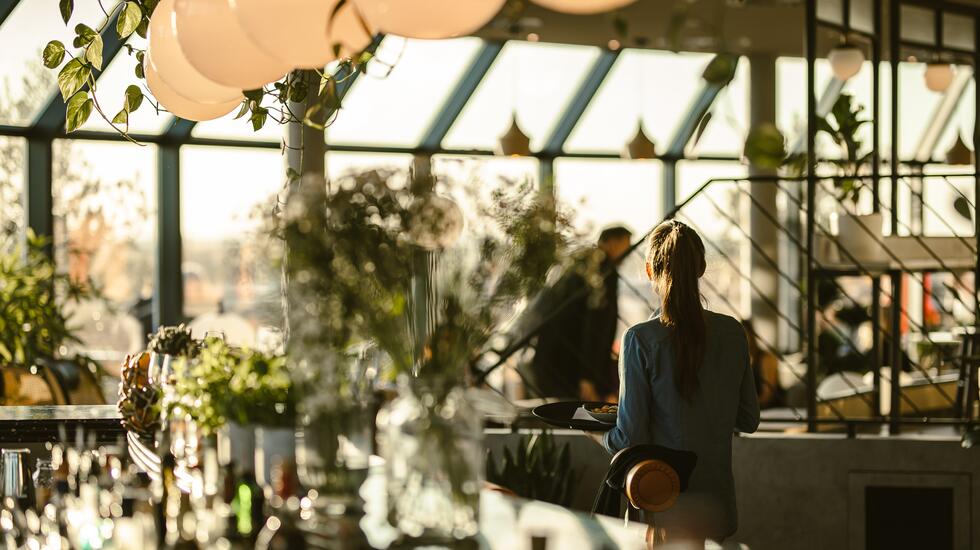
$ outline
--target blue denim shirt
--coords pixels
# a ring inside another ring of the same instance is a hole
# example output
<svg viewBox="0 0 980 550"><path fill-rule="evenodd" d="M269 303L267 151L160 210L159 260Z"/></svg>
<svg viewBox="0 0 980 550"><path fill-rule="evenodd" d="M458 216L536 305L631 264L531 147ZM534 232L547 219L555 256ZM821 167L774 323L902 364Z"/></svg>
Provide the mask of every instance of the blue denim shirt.
<svg viewBox="0 0 980 550"><path fill-rule="evenodd" d="M674 524L703 536L719 540L735 532L737 521L731 451L733 431L753 433L759 425L759 407L744 328L735 318L706 310L706 344L703 363L698 374L699 388L691 402L684 400L676 390L674 380L676 357L670 329L657 318L633 326L623 334L619 367L621 381L617 425L604 435L604 445L611 454L635 444L652 443L676 449L693 451L699 456L687 490L671 509L657 515L658 526Z"/></svg>

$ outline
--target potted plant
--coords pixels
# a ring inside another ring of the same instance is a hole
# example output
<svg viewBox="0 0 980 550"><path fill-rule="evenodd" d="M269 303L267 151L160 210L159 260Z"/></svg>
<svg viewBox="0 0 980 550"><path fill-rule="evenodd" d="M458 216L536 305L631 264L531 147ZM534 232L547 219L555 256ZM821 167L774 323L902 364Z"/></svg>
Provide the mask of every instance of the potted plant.
<svg viewBox="0 0 980 550"><path fill-rule="evenodd" d="M328 193L326 182L305 181L288 202L283 228L287 246L290 304L290 356L300 376L317 369L322 401L344 402L353 385L344 366L343 353L352 343L369 340L385 353L399 382L399 396L383 408L377 419L382 456L386 457L390 520L406 538L443 542L476 533L479 489L483 473L482 423L462 395L469 366L514 303L538 290L569 244L568 220L552 201L540 200L523 184L495 193L473 209L480 214L469 225L471 247L453 241L462 229L459 206L432 191L437 183L428 178L410 177L406 186L400 174L374 171L354 175L331 186ZM424 299L414 291L416 284L430 288ZM303 398L304 409L312 402Z"/></svg>
<svg viewBox="0 0 980 550"><path fill-rule="evenodd" d="M198 345L192 337L190 329L181 324L177 326L161 326L155 333L148 336L149 340L148 349L150 353L149 381L161 388L171 381L173 373L173 361L179 357L192 357L197 353Z"/></svg>
<svg viewBox="0 0 980 550"><path fill-rule="evenodd" d="M67 344L79 342L68 320L66 305L89 296L92 292L84 282L73 281L68 275L57 271L53 261L45 252L48 242L29 231L25 242L6 249L6 253L0 254L0 304L3 310L0 320L0 365L3 371L0 377L0 399L7 405L50 404L68 404L70 400L70 385L64 381L73 377L79 384L90 381L98 372L95 363L82 356L67 354ZM21 382L35 376L40 377L50 390L50 396L21 395Z"/></svg>

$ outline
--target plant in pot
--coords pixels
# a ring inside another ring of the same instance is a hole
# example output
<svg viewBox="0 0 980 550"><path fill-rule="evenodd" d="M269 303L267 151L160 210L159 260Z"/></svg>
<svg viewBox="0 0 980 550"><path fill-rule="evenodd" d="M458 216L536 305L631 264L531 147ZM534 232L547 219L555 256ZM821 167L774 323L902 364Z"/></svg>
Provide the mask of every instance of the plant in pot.
<svg viewBox="0 0 980 550"><path fill-rule="evenodd" d="M173 363L176 358L183 357L193 358L198 350L198 344L192 337L190 329L181 324L176 326L161 326L155 333L148 336L149 341L148 348L150 355L149 378L150 383L162 388L171 380L173 373Z"/></svg>
<svg viewBox="0 0 980 550"><path fill-rule="evenodd" d="M83 356L67 356L67 344L79 342L68 320L65 306L91 295L89 286L57 271L54 262L45 252L48 242L29 231L25 241L14 246L0 248L7 251L0 255L0 365L0 399L4 405L64 404L70 403L70 378L79 383L82 377L91 379L99 374L96 364Z"/></svg>
<svg viewBox="0 0 980 550"><path fill-rule="evenodd" d="M521 436L515 448L505 447L499 466L492 452L488 452L487 477L488 481L510 489L523 498L539 500L568 507L574 495L574 489L579 480L578 472L571 468L571 456L569 443L558 446L551 431L544 431L533 436L525 435Z"/></svg>
<svg viewBox="0 0 980 550"><path fill-rule="evenodd" d="M328 187L324 182L305 181L290 201L284 222L290 295L290 357L299 372L314 370L327 384L321 401L350 402L350 371L343 367L343 351L356 342L371 341L388 357L392 375L399 379L398 397L384 407L377 419L382 454L387 465L389 518L405 538L443 542L476 534L478 513L478 494L484 470L481 419L464 399L462 391L471 361L486 345L496 327L515 302L539 289L569 243L567 218L549 201L537 200L525 185L512 187L477 204L468 223L468 239L456 239L463 229L461 209L453 201L435 194L436 181L413 176L405 186L403 174L376 171L353 175Z"/></svg>

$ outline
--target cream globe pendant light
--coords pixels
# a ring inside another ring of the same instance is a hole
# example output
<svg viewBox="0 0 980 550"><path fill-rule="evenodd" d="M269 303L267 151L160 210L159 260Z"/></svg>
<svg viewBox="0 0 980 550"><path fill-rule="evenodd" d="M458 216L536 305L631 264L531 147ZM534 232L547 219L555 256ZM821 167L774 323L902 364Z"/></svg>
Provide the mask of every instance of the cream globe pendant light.
<svg viewBox="0 0 980 550"><path fill-rule="evenodd" d="M847 81L859 72L865 59L863 51L856 46L848 42L842 42L840 45L836 46L829 52L828 57L834 77L838 80L843 81Z"/></svg>
<svg viewBox="0 0 980 550"><path fill-rule="evenodd" d="M349 55L370 45L371 35L350 2L345 2L338 8L339 0L236 0L229 0L232 10L238 18L238 22L251 40L265 53L294 68L310 69L321 68L337 58L335 44L339 44L341 55Z"/></svg>
<svg viewBox="0 0 980 550"><path fill-rule="evenodd" d="M637 0L533 0L531 1L541 6L558 12L583 15L602 13L614 10L633 3Z"/></svg>
<svg viewBox="0 0 980 550"><path fill-rule="evenodd" d="M235 99L221 103L208 104L196 102L181 95L163 81L154 68L152 63L147 60L144 64L144 73L148 88L159 103L175 116L192 121L206 121L219 118L231 112L241 103L241 99Z"/></svg>
<svg viewBox="0 0 980 550"><path fill-rule="evenodd" d="M174 34L175 13L174 8L175 0L162 0L157 6L150 20L148 52L154 72L172 89L183 96L204 104L226 103L234 99L239 100L243 97L240 89L221 85L206 78L190 64L182 52Z"/></svg>
<svg viewBox="0 0 980 550"><path fill-rule="evenodd" d="M288 64L265 53L255 45L240 25L232 10L228 0L175 0L175 34L182 51L189 61L203 76L220 84L242 90L257 89L284 76L291 68Z"/></svg>
<svg viewBox="0 0 980 550"><path fill-rule="evenodd" d="M924 75L925 85L930 91L937 92L945 92L949 87L953 80L955 74L952 65L936 61L927 63Z"/></svg>
<svg viewBox="0 0 980 550"><path fill-rule="evenodd" d="M357 9L371 26L381 32L412 38L427 39L442 39L456 37L470 34L486 25L503 7L505 0L353 0Z"/></svg>

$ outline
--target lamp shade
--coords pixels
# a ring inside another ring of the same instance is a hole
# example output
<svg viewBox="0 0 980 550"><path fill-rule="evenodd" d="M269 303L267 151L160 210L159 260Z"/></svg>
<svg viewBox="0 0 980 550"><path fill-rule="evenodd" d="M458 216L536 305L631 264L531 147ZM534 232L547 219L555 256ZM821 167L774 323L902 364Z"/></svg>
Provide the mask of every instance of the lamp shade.
<svg viewBox="0 0 980 550"><path fill-rule="evenodd" d="M144 64L144 72L147 85L150 91L160 104L175 116L192 121L204 121L216 119L227 114L236 108L241 102L240 97L223 103L206 104L196 102L181 95L164 82L153 67L153 63L148 60Z"/></svg>
<svg viewBox="0 0 980 550"><path fill-rule="evenodd" d="M959 166L972 165L974 161L973 155L973 151L971 151L961 137L958 132L954 143L947 152L945 160L946 164L954 166Z"/></svg>
<svg viewBox="0 0 980 550"><path fill-rule="evenodd" d="M859 72L865 59L863 51L852 44L845 43L833 48L828 55L828 60L835 78L842 81L847 81Z"/></svg>
<svg viewBox="0 0 980 550"><path fill-rule="evenodd" d="M952 65L944 63L927 63L924 76L926 86L930 91L937 92L945 92L953 81L954 75L954 71Z"/></svg>
<svg viewBox="0 0 980 550"><path fill-rule="evenodd" d="M256 89L279 79L291 68L288 64L269 55L255 45L240 25L232 10L228 0L175 0L175 33L182 52L188 60L203 76L220 84L242 90Z"/></svg>
<svg viewBox="0 0 980 550"><path fill-rule="evenodd" d="M481 28L499 12L506 0L354 0L355 6L371 26L381 32L388 33L410 38L431 39L439 39L450 38L469 34Z"/></svg>
<svg viewBox="0 0 980 550"><path fill-rule="evenodd" d="M206 78L190 64L182 52L174 34L175 14L174 10L175 0L162 0L157 6L151 18L149 28L149 43L148 48L154 71L169 87L184 97L205 104L225 103L242 97L240 89L221 85Z"/></svg>
<svg viewBox="0 0 980 550"><path fill-rule="evenodd" d="M648 138L644 131L642 123L640 123L637 128L637 132L633 138L627 143L622 154L623 158L634 160L647 160L656 158L656 150L654 142Z"/></svg>
<svg viewBox="0 0 980 550"><path fill-rule="evenodd" d="M633 3L637 0L531 0L535 3L543 7L559 12L573 14L593 14L607 12Z"/></svg>
<svg viewBox="0 0 980 550"><path fill-rule="evenodd" d="M337 9L338 0L244 0L229 0L231 7L248 38L265 53L292 67L306 69L321 68L336 58L335 43L343 56L355 53L370 44L371 36L357 12L349 2Z"/></svg>
<svg viewBox="0 0 980 550"><path fill-rule="evenodd" d="M497 154L505 156L530 156L530 139L520 127L514 114L510 128L501 136L498 142Z"/></svg>

